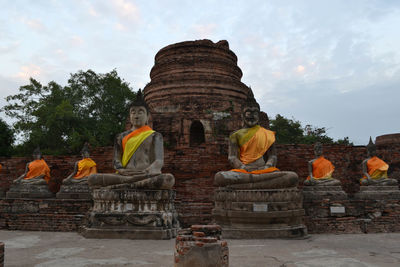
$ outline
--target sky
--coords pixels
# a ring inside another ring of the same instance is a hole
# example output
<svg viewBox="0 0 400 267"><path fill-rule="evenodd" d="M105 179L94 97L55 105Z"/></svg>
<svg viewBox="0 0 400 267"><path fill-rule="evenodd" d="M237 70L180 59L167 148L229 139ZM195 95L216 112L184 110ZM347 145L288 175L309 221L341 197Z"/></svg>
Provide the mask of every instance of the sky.
<svg viewBox="0 0 400 267"><path fill-rule="evenodd" d="M5 96L17 94L20 86L28 84L30 76L44 84L54 81L65 86L71 73L91 69L98 73L106 73L114 69L135 90L142 88L150 81L149 73L154 63L154 56L162 48L170 44L188 40L209 39L213 41L228 40L231 50L238 56L238 65L243 73L242 82L251 87L262 109L272 118L277 114L319 127L328 128L328 135L336 139L348 136L355 145L366 145L370 137L400 132L400 1L394 0L320 0L266 1L204 0L200 1L140 0L104 0L100 1L78 0L0 0L0 104L0 108L6 105ZM13 118L7 118L4 113L0 113L1 117L11 122Z"/></svg>

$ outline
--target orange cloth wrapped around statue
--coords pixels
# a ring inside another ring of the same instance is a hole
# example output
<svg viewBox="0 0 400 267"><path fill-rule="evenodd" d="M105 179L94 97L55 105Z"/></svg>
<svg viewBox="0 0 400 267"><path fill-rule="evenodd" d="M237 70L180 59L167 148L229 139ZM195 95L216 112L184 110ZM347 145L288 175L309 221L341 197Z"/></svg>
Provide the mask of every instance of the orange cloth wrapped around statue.
<svg viewBox="0 0 400 267"><path fill-rule="evenodd" d="M29 171L28 172L24 178L26 180L28 180L39 176L44 175L43 179L48 183L50 179L50 170L46 162L42 159L39 159L32 161L28 166Z"/></svg>
<svg viewBox="0 0 400 267"><path fill-rule="evenodd" d="M76 174L73 178L76 179L81 179L90 175L93 174L97 173L97 169L96 164L92 159L88 158L84 158L78 162L78 170Z"/></svg>
<svg viewBox="0 0 400 267"><path fill-rule="evenodd" d="M262 127L259 125L255 125L254 127L241 129L237 131L230 136L231 141L239 145L240 149L239 153L239 157L240 161L244 164L248 164L262 157L275 141L275 133ZM275 167L269 167L269 168L260 170L256 170L249 172L243 169L232 169L231 171L244 173L255 174L259 174L268 173L280 170Z"/></svg>
<svg viewBox="0 0 400 267"><path fill-rule="evenodd" d="M387 172L389 167L389 165L382 160L375 156L372 156L367 162L367 167L368 173L372 179L375 179L388 178ZM365 176L360 180L367 179L367 177Z"/></svg>
<svg viewBox="0 0 400 267"><path fill-rule="evenodd" d="M334 167L332 163L328 160L322 156L312 162L312 174L314 179L327 179L331 178L335 168ZM310 180L310 176L309 177L308 175L307 180Z"/></svg>

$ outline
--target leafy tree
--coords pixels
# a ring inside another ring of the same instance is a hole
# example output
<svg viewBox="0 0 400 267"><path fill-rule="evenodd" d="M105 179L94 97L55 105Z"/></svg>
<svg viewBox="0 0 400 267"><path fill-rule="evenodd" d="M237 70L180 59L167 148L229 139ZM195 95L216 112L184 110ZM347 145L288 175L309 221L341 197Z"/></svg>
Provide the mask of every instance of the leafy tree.
<svg viewBox="0 0 400 267"><path fill-rule="evenodd" d="M0 118L0 156L7 156L5 157L11 156L12 150L12 145L14 141L14 133L6 122Z"/></svg>
<svg viewBox="0 0 400 267"><path fill-rule="evenodd" d="M81 71L71 75L67 86L62 86L53 81L44 86L34 79L30 78L30 84L20 87L20 93L6 98L9 104L3 108L7 115L17 119L14 127L16 131L23 134L24 140L23 144L17 147L17 151L24 154L29 153L39 144L44 153L58 154L69 152L78 152L86 140L94 146L104 146L112 144L115 134L123 130L125 125L125 119L127 115L128 103L135 98L135 94L126 82L121 79L115 70L105 74L96 74L92 69L85 72Z"/></svg>
<svg viewBox="0 0 400 267"><path fill-rule="evenodd" d="M303 130L300 122L293 119L288 119L284 117L279 114L277 114L275 118L275 119L270 120L270 128L271 130L276 132L276 135L277 143L281 143L285 144L292 143L297 144L295 143L300 143L303 136Z"/></svg>
<svg viewBox="0 0 400 267"><path fill-rule="evenodd" d="M304 144L313 144L316 142L320 142L326 144L335 144L354 145L350 142L348 137L334 141L332 137L327 136L327 129L324 127L321 128L310 125L302 126L300 122L294 119L290 119L286 118L279 114L277 114L275 118L270 120L270 126L271 130L275 131L276 135L277 143L286 144L295 144L299 143Z"/></svg>

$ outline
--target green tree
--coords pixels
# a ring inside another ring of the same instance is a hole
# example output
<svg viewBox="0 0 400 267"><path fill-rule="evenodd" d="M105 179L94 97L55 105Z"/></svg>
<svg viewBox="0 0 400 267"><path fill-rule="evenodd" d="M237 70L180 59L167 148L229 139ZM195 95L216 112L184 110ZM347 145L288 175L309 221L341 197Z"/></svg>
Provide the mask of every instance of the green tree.
<svg viewBox="0 0 400 267"><path fill-rule="evenodd" d="M293 119L288 119L284 117L279 114L277 114L275 118L275 119L270 120L270 128L271 130L276 132L276 137L277 143L285 144L294 143L292 144L300 143L302 139L303 135L303 130L300 122Z"/></svg>
<svg viewBox="0 0 400 267"><path fill-rule="evenodd" d="M0 118L0 156L4 156L6 157L11 156L13 148L12 145L14 141L14 134L10 127L5 121Z"/></svg>
<svg viewBox="0 0 400 267"><path fill-rule="evenodd" d="M284 144L313 144L317 142L320 142L324 144L335 144L354 145L350 142L348 137L335 141L327 135L327 129L324 127L321 128L310 125L302 126L301 122L294 119L289 119L279 114L277 114L274 119L270 119L270 129L276 132L276 137L277 143Z"/></svg>
<svg viewBox="0 0 400 267"><path fill-rule="evenodd" d="M102 146L111 145L115 134L123 130L128 110L128 103L135 98L135 94L126 82L121 79L115 70L105 74L96 74L92 69L85 72L81 71L71 75L66 86L62 86L52 81L46 87L34 79L30 78L30 85L20 86L20 93L6 98L9 104L3 108L7 115L17 119L14 125L16 131L23 134L24 142L16 148L22 154L30 153L39 144L44 153L57 154L63 153L78 152L86 140L93 146Z"/></svg>

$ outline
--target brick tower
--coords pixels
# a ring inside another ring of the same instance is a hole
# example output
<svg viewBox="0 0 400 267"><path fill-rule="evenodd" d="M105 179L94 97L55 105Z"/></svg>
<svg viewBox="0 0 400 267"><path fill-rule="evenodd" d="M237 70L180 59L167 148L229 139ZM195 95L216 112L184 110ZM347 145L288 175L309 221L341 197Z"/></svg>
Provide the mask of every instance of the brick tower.
<svg viewBox="0 0 400 267"><path fill-rule="evenodd" d="M160 50L155 57L155 63L150 73L151 81L144 89L145 99L151 109L153 117L153 128L162 133L167 146L171 148L194 147L204 143L215 143L224 142L225 138L234 130L240 128L241 105L246 98L250 88L241 82L242 72L237 65L237 57L229 48L228 41L221 41L214 43L209 40L200 40L198 41L188 41L170 45Z"/></svg>
<svg viewBox="0 0 400 267"><path fill-rule="evenodd" d="M150 73L151 81L144 87L144 97L151 110L151 122L153 129L163 134L165 151L164 172L171 172L176 178L175 188L177 192L176 204L181 224L185 225L207 223L211 221L211 210L213 206L213 179L216 172L230 169L227 158L227 149L228 137L231 132L242 127L241 113L242 107L251 89L241 82L242 72L237 65L237 57L229 48L228 42L223 40L215 43L209 40L199 40L177 43L164 47L155 55L155 63ZM265 126L268 122L267 115L263 113L260 118Z"/></svg>

